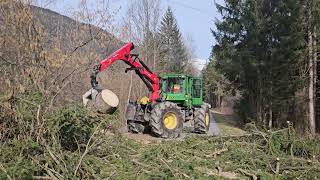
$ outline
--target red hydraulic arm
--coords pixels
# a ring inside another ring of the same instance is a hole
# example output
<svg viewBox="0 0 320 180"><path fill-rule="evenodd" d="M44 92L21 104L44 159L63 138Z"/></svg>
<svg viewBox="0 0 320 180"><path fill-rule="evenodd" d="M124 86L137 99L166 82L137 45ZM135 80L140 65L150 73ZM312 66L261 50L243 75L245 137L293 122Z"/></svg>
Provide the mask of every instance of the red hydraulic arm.
<svg viewBox="0 0 320 180"><path fill-rule="evenodd" d="M93 74L91 76L91 84L94 89L97 89L98 85L98 83L96 80L96 75L100 72L105 70L106 69L117 60L121 60L123 61L131 67L127 68L126 71L131 70L135 70L135 71L144 82L152 93L151 94L149 98L150 102L152 102L155 100L160 99L160 95L159 88L160 90L159 80L158 76L149 69L139 58L137 54L133 54L129 53L134 49L134 44L131 42L129 42L106 58L106 59L102 60L99 64L95 69Z"/></svg>

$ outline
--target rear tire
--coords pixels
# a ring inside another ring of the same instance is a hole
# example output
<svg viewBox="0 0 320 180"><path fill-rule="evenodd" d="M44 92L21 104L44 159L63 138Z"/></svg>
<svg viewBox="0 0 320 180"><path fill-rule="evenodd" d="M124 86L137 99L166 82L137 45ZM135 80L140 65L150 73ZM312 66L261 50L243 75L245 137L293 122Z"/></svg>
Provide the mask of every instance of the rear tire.
<svg viewBox="0 0 320 180"><path fill-rule="evenodd" d="M151 112L150 120L150 124L151 130L156 136L164 138L175 138L179 137L182 131L184 119L183 117L184 117L180 107L177 106L177 104L170 102L163 102L156 105Z"/></svg>
<svg viewBox="0 0 320 180"><path fill-rule="evenodd" d="M207 104L203 104L201 107L201 108L196 109L194 115L194 131L197 133L201 134L205 134L209 131L210 123L210 117L209 106Z"/></svg>
<svg viewBox="0 0 320 180"><path fill-rule="evenodd" d="M147 128L142 122L132 121L128 121L127 123L128 131L134 133L140 134L141 133L145 133L147 129Z"/></svg>

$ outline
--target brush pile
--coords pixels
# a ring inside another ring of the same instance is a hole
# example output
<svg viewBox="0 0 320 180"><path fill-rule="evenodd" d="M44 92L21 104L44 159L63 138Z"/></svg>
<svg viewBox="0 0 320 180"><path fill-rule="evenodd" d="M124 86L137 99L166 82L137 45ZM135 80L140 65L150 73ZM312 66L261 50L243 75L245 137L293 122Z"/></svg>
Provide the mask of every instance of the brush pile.
<svg viewBox="0 0 320 180"><path fill-rule="evenodd" d="M1 178L11 177L11 179L17 179L29 177L38 178L56 178L60 179L79 178L89 179L96 178L126 179L147 178L159 178L172 177L179 179L201 178L205 177L210 178L243 178L248 177L253 179L294 178L311 179L320 178L319 141L315 140L300 139L294 136L290 129L285 129L267 133L257 132L239 137L222 137L218 138L204 137L189 137L183 140L157 141L146 144L138 141L133 141L119 134L102 133L99 125L90 135L85 133L76 128L60 134L60 144L44 144L31 140L24 140L15 139L0 145L1 153L0 158ZM75 133L73 137L77 137L78 145L66 142L73 140L64 140L64 133ZM73 131L82 132L86 142Z"/></svg>
<svg viewBox="0 0 320 180"><path fill-rule="evenodd" d="M116 131L121 125L118 111L112 115L104 115L97 113L93 113L80 105L69 105L48 113L42 113L42 107L37 105L41 102L41 94L32 93L27 96L17 97L14 112L9 111L6 104L1 104L0 123L0 179L102 179L106 178L115 179L147 179L172 177L176 179L222 178L281 179L293 179L297 178L304 179L320 179L320 140L298 137L291 124L285 129L266 131L259 130L253 125L247 125L247 134L237 135L225 135L218 137L213 137L194 135L187 135L185 139L167 140L158 139L147 141L135 140Z"/></svg>

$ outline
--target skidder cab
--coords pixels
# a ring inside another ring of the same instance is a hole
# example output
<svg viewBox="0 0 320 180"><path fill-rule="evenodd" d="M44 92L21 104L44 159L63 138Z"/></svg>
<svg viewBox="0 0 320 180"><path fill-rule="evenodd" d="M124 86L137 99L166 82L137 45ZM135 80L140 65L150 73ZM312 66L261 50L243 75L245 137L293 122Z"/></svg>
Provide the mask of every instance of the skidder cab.
<svg viewBox="0 0 320 180"><path fill-rule="evenodd" d="M187 106L191 108L193 106L200 106L203 104L202 89L202 79L198 77L194 77L185 75L177 74L164 74L160 76L161 92L161 96L163 101L169 101L174 102L181 105L182 106Z"/></svg>

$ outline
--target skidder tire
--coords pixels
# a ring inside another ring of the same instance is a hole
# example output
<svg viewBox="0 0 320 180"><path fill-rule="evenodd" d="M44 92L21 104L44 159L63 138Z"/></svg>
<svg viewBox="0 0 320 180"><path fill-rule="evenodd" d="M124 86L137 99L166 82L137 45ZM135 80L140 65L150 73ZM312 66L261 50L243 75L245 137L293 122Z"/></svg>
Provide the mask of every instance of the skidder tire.
<svg viewBox="0 0 320 180"><path fill-rule="evenodd" d="M128 121L127 123L128 131L133 133L137 133L141 134L139 133L144 133L146 131L146 127L145 126L142 122Z"/></svg>
<svg viewBox="0 0 320 180"><path fill-rule="evenodd" d="M150 120L150 124L151 130L156 136L164 138L176 138L180 135L182 131L184 118L183 119L183 114L180 108L175 103L167 102L163 102L156 105L151 112Z"/></svg>
<svg viewBox="0 0 320 180"><path fill-rule="evenodd" d="M210 116L209 107L205 102L201 107L201 108L196 109L194 115L194 131L197 133L202 134L206 134L208 132L210 124Z"/></svg>

